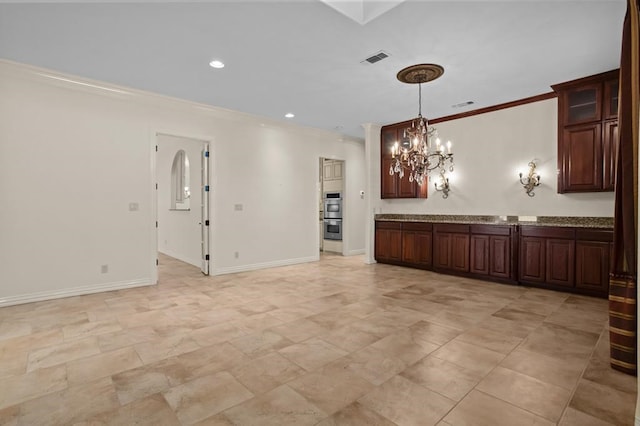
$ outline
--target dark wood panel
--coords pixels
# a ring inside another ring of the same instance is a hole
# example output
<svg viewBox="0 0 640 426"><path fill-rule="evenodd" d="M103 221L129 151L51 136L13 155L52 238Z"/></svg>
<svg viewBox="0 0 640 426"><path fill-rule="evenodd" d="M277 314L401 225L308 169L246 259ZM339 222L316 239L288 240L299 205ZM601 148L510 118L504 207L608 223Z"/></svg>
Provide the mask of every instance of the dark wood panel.
<svg viewBox="0 0 640 426"><path fill-rule="evenodd" d="M520 253L519 276L520 280L524 282L545 283L545 278L546 242L545 238L537 237L521 236L520 241Z"/></svg>
<svg viewBox="0 0 640 426"><path fill-rule="evenodd" d="M574 287L575 249L575 241L562 239L547 239L546 244L546 282L550 284L570 287Z"/></svg>
<svg viewBox="0 0 640 426"><path fill-rule="evenodd" d="M375 256L376 260L381 260L394 261L398 262L402 260L402 232L399 230L377 228L375 235Z"/></svg>
<svg viewBox="0 0 640 426"><path fill-rule="evenodd" d="M416 222L403 222L402 230L417 231L424 231L431 232L433 227L432 223Z"/></svg>
<svg viewBox="0 0 640 426"><path fill-rule="evenodd" d="M385 199L388 198L397 198L398 190L398 184L399 176L396 174L390 174L389 171L394 159L390 157L383 157L381 160L381 198Z"/></svg>
<svg viewBox="0 0 640 426"><path fill-rule="evenodd" d="M598 191L602 189L602 171L603 167L602 144L602 127L600 123L591 123L582 125L563 128L560 152L562 164L561 178L562 192L581 191Z"/></svg>
<svg viewBox="0 0 640 426"><path fill-rule="evenodd" d="M433 264L435 268L451 269L451 251L452 247L451 234L434 234L433 260Z"/></svg>
<svg viewBox="0 0 640 426"><path fill-rule="evenodd" d="M512 234L512 226L506 225L470 225L470 231L472 234L495 235L503 235L507 236Z"/></svg>
<svg viewBox="0 0 640 426"><path fill-rule="evenodd" d="M434 232L451 233L462 233L469 234L469 225L463 224L449 224L435 223L434 226Z"/></svg>
<svg viewBox="0 0 640 426"><path fill-rule="evenodd" d="M376 229L394 229L398 230L402 229L403 223L404 222L398 221L376 221L375 224Z"/></svg>
<svg viewBox="0 0 640 426"><path fill-rule="evenodd" d="M489 274L494 277L504 278L507 279L511 277L511 270L510 266L512 262L511 257L511 240L509 237L501 236L490 236L489 241Z"/></svg>
<svg viewBox="0 0 640 426"><path fill-rule="evenodd" d="M489 235L471 235L470 242L470 272L475 274L484 275L488 275L489 273L490 254L489 243Z"/></svg>
<svg viewBox="0 0 640 426"><path fill-rule="evenodd" d="M610 249L611 245L609 242L593 241L586 242L579 240L576 244L576 288L590 290L604 295L608 294L610 259Z"/></svg>
<svg viewBox="0 0 640 426"><path fill-rule="evenodd" d="M594 241L613 242L613 229L595 229L576 229L576 238L578 241L583 240Z"/></svg>
<svg viewBox="0 0 640 426"><path fill-rule="evenodd" d="M452 239L451 268L456 271L461 272L469 272L469 252L470 236L466 234L451 234Z"/></svg>
<svg viewBox="0 0 640 426"><path fill-rule="evenodd" d="M618 122L616 121L606 121L604 125L603 152L603 189L606 190L613 191L615 184L615 162L617 153L619 133Z"/></svg>
<svg viewBox="0 0 640 426"><path fill-rule="evenodd" d="M523 236L546 237L551 238L558 238L575 239L575 229L571 227L563 227L533 226L521 226L520 231L520 235Z"/></svg>

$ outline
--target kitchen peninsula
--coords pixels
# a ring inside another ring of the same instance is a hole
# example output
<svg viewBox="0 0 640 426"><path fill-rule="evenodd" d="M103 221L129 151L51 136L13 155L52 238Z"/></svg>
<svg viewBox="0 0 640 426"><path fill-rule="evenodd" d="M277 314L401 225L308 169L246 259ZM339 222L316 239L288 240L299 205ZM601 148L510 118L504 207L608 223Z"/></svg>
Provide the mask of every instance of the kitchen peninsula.
<svg viewBox="0 0 640 426"><path fill-rule="evenodd" d="M515 216L424 215L376 214L375 219L375 259L379 262L431 270L441 273L466 276L474 278L511 284L532 286L602 297L607 297L609 264L613 236L613 218L601 217L572 217L540 216L534 221L524 221Z"/></svg>

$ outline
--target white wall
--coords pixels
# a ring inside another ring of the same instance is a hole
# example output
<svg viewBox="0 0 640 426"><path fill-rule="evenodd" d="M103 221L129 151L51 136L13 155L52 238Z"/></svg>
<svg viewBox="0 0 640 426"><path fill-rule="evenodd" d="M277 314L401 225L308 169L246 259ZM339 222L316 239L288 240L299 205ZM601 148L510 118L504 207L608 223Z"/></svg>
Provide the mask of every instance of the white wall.
<svg viewBox="0 0 640 426"><path fill-rule="evenodd" d="M353 140L342 140L339 135L118 87L0 60L0 197L0 305L154 283L156 250L155 134L163 133L211 141L211 273L218 274L318 259L318 157L338 158L346 161L347 209L345 246L347 252L364 251L364 229L357 229L366 212L357 192L365 186L363 143ZM130 202L139 204L138 211L129 211ZM243 204L243 211L234 211L234 204ZM108 265L108 273L101 273L101 265Z"/></svg>
<svg viewBox="0 0 640 426"><path fill-rule="evenodd" d="M614 192L577 194L557 194L557 100L551 99L436 124L441 139L453 141L455 171L450 177L451 192L446 200L430 186L428 200L407 199L380 200L380 161L372 165L371 185L377 188L374 208L384 213L500 215L569 216L594 216L613 217ZM534 197L528 197L518 179L518 171L527 172L527 163L535 158L539 160L537 170L541 176L541 186L536 188ZM380 143L378 134L377 139L369 141L375 158L379 158Z"/></svg>

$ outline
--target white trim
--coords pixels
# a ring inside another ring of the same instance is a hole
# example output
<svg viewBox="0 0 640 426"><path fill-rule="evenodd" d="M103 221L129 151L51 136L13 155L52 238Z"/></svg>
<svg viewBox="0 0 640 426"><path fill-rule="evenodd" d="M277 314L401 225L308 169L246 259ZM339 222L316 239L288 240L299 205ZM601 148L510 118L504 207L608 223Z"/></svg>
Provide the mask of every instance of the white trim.
<svg viewBox="0 0 640 426"><path fill-rule="evenodd" d="M47 291L16 296L0 297L0 307L2 307L35 302L96 293L117 290L153 285L149 278L141 278L134 280L115 282L77 287L65 289Z"/></svg>
<svg viewBox="0 0 640 426"><path fill-rule="evenodd" d="M347 256L360 255L365 254L365 250L363 247L362 249L350 250L345 252L344 255Z"/></svg>
<svg viewBox="0 0 640 426"><path fill-rule="evenodd" d="M211 275L221 275L264 269L283 266L319 261L321 256L317 255L300 258L288 259L270 262L266 262L232 267L226 267L215 269L213 270Z"/></svg>

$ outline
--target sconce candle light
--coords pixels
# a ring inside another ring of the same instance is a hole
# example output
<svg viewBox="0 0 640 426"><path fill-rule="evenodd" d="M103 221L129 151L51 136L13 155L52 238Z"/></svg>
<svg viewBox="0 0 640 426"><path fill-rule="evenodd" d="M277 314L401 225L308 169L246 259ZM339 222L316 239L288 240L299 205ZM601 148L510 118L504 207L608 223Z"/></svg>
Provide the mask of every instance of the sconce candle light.
<svg viewBox="0 0 640 426"><path fill-rule="evenodd" d="M538 173L536 173L536 161L532 161L528 163L529 169L527 178L523 177L523 173L519 173L520 183L523 185L528 196L532 197L535 196L533 189L540 185L540 177Z"/></svg>
<svg viewBox="0 0 640 426"><path fill-rule="evenodd" d="M450 191L449 180L445 175L443 170L442 172L441 170L438 181L435 182L434 185L436 191L442 192L442 196L444 199L448 198L448 195Z"/></svg>

